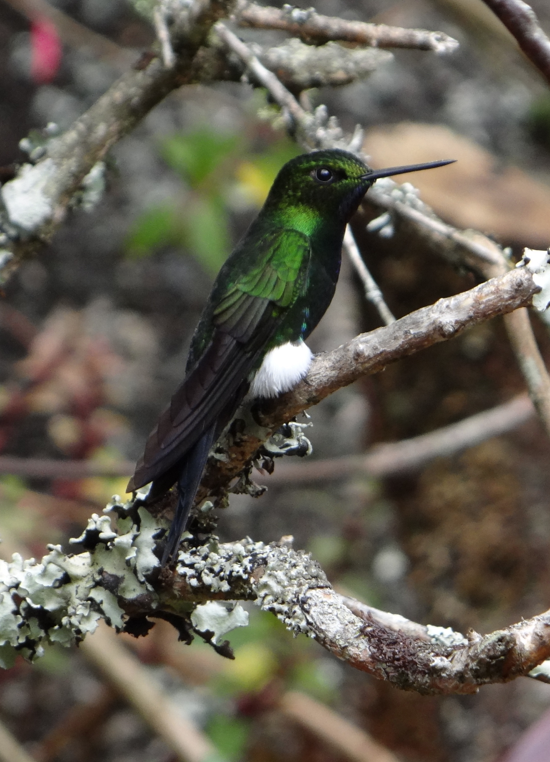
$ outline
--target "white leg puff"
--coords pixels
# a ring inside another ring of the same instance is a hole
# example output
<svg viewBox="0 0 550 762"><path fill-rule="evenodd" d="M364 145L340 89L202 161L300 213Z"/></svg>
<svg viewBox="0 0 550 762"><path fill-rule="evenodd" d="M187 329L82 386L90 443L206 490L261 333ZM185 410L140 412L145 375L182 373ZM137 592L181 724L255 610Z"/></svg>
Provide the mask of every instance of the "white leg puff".
<svg viewBox="0 0 550 762"><path fill-rule="evenodd" d="M251 384L250 393L254 398L261 397L267 398L274 397L293 388L307 374L313 355L308 346L302 341L286 343L269 351L265 357L260 368L256 373Z"/></svg>

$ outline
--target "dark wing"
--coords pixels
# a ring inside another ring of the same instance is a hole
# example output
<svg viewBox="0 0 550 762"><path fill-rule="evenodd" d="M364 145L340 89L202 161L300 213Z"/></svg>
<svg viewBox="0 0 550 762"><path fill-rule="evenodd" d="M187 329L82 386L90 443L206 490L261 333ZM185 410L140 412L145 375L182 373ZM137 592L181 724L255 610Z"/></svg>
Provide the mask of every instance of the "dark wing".
<svg viewBox="0 0 550 762"><path fill-rule="evenodd" d="M261 258L254 251L255 268L226 287L222 294L217 287L212 320L214 329L210 340L175 393L148 439L143 457L138 462L135 473L128 485L127 491L132 491L160 477L180 460L208 428L212 426L243 387L243 383L258 364L261 353L275 336L285 314L302 292L307 278L310 256L309 238L298 232L290 230L274 230L261 240L261 248L265 253Z"/></svg>

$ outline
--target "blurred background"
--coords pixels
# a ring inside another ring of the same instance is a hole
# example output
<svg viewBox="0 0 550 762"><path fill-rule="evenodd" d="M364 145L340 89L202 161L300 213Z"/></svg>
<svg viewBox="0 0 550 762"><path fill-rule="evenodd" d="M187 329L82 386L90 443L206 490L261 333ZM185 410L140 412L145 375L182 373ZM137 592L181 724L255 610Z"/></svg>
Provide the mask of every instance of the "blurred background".
<svg viewBox="0 0 550 762"><path fill-rule="evenodd" d="M216 271L258 210L279 167L300 150L277 126L264 93L239 82L193 87L174 93L109 154L106 194L95 209L72 213L53 240L6 285L0 303L0 455L55 463L48 479L29 468L0 476L0 553L44 554L46 543L66 543L115 493L124 494L127 477L99 476L72 479L62 461L93 461L107 470L127 461L128 473L158 415L182 377L189 340ZM550 586L550 443L536 419L451 458L437 458L416 472L377 481L361 474L326 481L299 473L302 462L284 462L285 479L273 477L267 494L257 501L237 495L220 517L219 532L224 541L249 536L268 542L290 534L322 564L333 585L376 606L425 623L486 632L547 610ZM340 663L305 638L293 639L274 617L251 610L251 625L228 635L237 660L224 660L203 644L178 644L175 631L162 621L143 639L118 638L138 658L133 665L214 743L220 759L256 762L347 760L421 762L548 761L548 743L527 747L533 737L550 738L550 686L528 679L488 687L469 697L426 697L402 692ZM459 159L454 167L414 176L423 198L449 223L486 232L517 255L524 246L547 248L550 241L550 91L482 0L319 0L317 11L344 18L444 31L461 42L451 55L400 49L364 81L338 89L310 91L312 103L325 103L348 131L360 122L366 129L365 150L376 167L444 158ZM155 38L151 27L123 0L57 0L55 7L80 24L70 43L58 38L32 2L0 0L0 168L26 159L17 144L31 131L55 123L61 131L87 109ZM311 411L313 459L358 454L372 445L420 435L507 401L525 389L500 319L392 366L333 396ZM166 762L181 758L118 691L83 646L77 650L51 649L33 668L23 662L0 676L0 717L34 760ZM365 258L396 317L476 284L473 274L457 271L430 252L367 233L361 216L354 227ZM380 324L347 262L333 304L310 344L316 352L331 348ZM317 708L326 707L381 744L352 756L336 723L331 741L314 728ZM531 3L550 35L550 5L540 0ZM247 30L245 38L280 41L278 33ZM534 325L544 356L550 351L547 329Z"/></svg>

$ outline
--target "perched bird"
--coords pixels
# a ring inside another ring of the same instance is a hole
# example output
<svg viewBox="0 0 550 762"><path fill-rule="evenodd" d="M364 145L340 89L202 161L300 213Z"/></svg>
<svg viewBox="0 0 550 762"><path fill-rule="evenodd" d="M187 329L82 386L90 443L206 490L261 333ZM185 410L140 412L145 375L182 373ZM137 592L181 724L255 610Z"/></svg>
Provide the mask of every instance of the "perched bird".
<svg viewBox="0 0 550 762"><path fill-rule="evenodd" d="M370 187L379 178L451 164L450 160L374 171L355 156L343 150L321 150L296 157L282 167L257 218L221 268L192 339L184 378L148 439L144 453L127 487L128 493L152 482L146 502L153 502L178 483L178 504L163 552L162 565L174 555L187 522L209 452L248 391L253 398L274 397L293 388L306 375L313 355L304 342L319 322L332 300L340 270L344 229Z"/></svg>

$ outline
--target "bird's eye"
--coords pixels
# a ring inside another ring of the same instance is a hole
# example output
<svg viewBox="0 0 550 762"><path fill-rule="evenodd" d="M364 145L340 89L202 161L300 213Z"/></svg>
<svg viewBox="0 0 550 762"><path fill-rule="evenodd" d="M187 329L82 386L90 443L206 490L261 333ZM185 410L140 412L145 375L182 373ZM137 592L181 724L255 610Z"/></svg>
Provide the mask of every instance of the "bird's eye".
<svg viewBox="0 0 550 762"><path fill-rule="evenodd" d="M313 178L318 182L322 184L329 184L335 180L335 176L334 172L330 169L326 167L319 167L312 172Z"/></svg>

